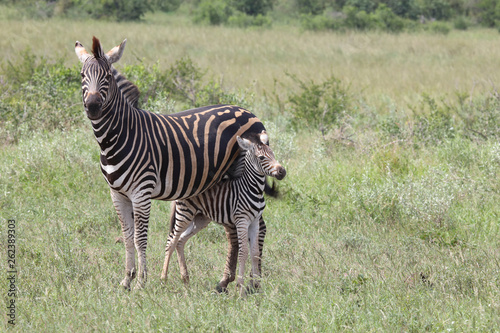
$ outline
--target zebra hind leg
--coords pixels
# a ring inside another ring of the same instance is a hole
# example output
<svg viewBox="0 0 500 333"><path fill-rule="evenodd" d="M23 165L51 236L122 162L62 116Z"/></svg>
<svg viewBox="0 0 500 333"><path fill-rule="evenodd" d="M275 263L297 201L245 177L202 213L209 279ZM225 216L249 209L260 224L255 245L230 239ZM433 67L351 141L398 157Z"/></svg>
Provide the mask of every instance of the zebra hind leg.
<svg viewBox="0 0 500 333"><path fill-rule="evenodd" d="M130 290L131 281L136 277L135 258L134 233L134 218L132 202L127 198L118 193L111 190L111 195L115 209L119 218L121 224L123 239L125 246L126 253L125 260L125 276L120 285L124 287L125 289Z"/></svg>
<svg viewBox="0 0 500 333"><path fill-rule="evenodd" d="M193 221L185 231L181 235L177 243L176 247L181 276L184 283L187 285L189 284L189 275L186 263L184 252L184 247L187 241L197 233L201 230L205 228L211 221L210 219L202 215L199 214L195 216Z"/></svg>
<svg viewBox="0 0 500 333"><path fill-rule="evenodd" d="M251 263L251 279L249 285L247 289L247 293L254 293L260 286L260 275L261 257L262 249L260 246L260 222L263 221L259 216L250 225L248 234L249 238L249 242Z"/></svg>
<svg viewBox="0 0 500 333"><path fill-rule="evenodd" d="M253 280L253 272L251 276L252 278L250 282L250 291L254 292L259 290L260 288L260 282L258 281L262 273L262 263L263 249L266 232L267 230L265 222L262 216L261 216L259 220L259 225L258 244L259 250L258 265L257 270L258 268L258 278Z"/></svg>

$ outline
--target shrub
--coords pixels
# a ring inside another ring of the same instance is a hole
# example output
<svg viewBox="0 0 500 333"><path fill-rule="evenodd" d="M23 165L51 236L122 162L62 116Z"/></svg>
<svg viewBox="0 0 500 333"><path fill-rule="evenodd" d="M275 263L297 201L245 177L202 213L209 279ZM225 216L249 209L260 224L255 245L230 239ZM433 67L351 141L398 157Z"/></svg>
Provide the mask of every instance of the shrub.
<svg viewBox="0 0 500 333"><path fill-rule="evenodd" d="M266 16L260 14L256 16L252 16L241 12L238 12L234 15L228 18L228 25L233 26L240 27L244 28L252 26L257 26L270 27L272 23L270 17Z"/></svg>
<svg viewBox="0 0 500 333"><path fill-rule="evenodd" d="M443 22L439 22L435 21L428 24L426 25L426 29L434 33L442 34L445 35L449 33L451 29L450 29L449 25Z"/></svg>
<svg viewBox="0 0 500 333"><path fill-rule="evenodd" d="M261 15L265 15L272 7L272 0L230 0L235 9L248 15L255 16Z"/></svg>
<svg viewBox="0 0 500 333"><path fill-rule="evenodd" d="M323 133L329 129L336 121L339 113L347 109L349 105L349 98L347 89L342 86L341 81L332 76L327 80L320 84L316 84L312 80L308 83L300 80L295 76L288 74L299 86L301 90L299 93L292 93L288 100L291 105L292 118L291 122L292 126L296 129L304 127L315 129L320 129Z"/></svg>
<svg viewBox="0 0 500 333"><path fill-rule="evenodd" d="M424 93L422 102L418 111L413 108L415 123L414 133L416 137L424 142L434 144L441 142L446 139L450 139L455 137L457 133L457 125L453 108L443 103L443 105L439 105L433 98Z"/></svg>
<svg viewBox="0 0 500 333"><path fill-rule="evenodd" d="M464 135L469 138L476 140L500 139L500 102L498 97L489 96L478 98L465 102L468 98L468 94L458 94L459 102L458 115L464 124Z"/></svg>
<svg viewBox="0 0 500 333"><path fill-rule="evenodd" d="M469 22L467 20L464 16L460 16L456 18L453 23L455 29L460 30L467 30L469 26Z"/></svg>
<svg viewBox="0 0 500 333"><path fill-rule="evenodd" d="M203 0L199 5L195 12L194 21L198 23L207 23L213 25L218 25L226 23L231 15L233 10L232 9L225 0Z"/></svg>
<svg viewBox="0 0 500 333"><path fill-rule="evenodd" d="M0 124L3 129L0 140L4 142L16 142L23 135L28 135L34 131L51 131L57 129L68 129L84 120L81 104L80 77L78 67L66 68L61 60L52 63L43 59L38 59L27 50L17 63L10 63L3 69L3 73L7 80L16 77L16 73L21 74L17 78L10 81L6 81L5 88L0 104Z"/></svg>
<svg viewBox="0 0 500 333"><path fill-rule="evenodd" d="M344 23L347 28L361 30L365 30L373 28L376 26L376 22L373 17L363 10L358 10L357 8L350 6L346 6L343 8L343 12L345 15Z"/></svg>
<svg viewBox="0 0 500 333"><path fill-rule="evenodd" d="M301 14L300 19L301 27L305 30L321 31L322 30L341 30L343 23L343 18L332 17L325 15L321 15Z"/></svg>
<svg viewBox="0 0 500 333"><path fill-rule="evenodd" d="M384 4L380 4L373 15L374 19L378 22L378 25L380 29L392 32L399 32L403 29L405 25L403 19L402 19L392 12L392 10Z"/></svg>

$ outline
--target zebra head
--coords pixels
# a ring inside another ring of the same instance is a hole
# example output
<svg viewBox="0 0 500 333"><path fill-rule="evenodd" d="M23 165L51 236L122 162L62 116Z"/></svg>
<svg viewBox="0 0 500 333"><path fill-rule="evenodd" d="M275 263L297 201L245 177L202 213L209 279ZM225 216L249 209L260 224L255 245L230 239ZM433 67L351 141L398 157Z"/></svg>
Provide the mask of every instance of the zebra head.
<svg viewBox="0 0 500 333"><path fill-rule="evenodd" d="M108 102L110 95L110 84L114 79L112 71L112 64L118 61L122 56L126 43L126 39L118 46L115 47L106 53L103 52L100 42L96 37L93 37L92 54L88 53L80 42L77 41L75 45L75 52L79 59L83 64L81 72L82 80L82 88L83 102L85 110L89 119L94 120L99 119L102 115L103 106Z"/></svg>
<svg viewBox="0 0 500 333"><path fill-rule="evenodd" d="M240 148L246 151L246 157L258 172L264 175L271 176L281 181L286 175L286 169L276 160L273 152L268 145L268 134L263 130L262 133L256 135L256 138L245 139L238 136L237 139Z"/></svg>

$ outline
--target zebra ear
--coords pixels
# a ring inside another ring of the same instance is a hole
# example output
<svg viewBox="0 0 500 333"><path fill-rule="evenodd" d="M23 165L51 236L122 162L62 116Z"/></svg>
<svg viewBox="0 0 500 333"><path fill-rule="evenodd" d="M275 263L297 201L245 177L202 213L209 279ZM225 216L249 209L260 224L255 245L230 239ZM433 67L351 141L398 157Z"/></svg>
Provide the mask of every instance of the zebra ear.
<svg viewBox="0 0 500 333"><path fill-rule="evenodd" d="M250 149L252 145L251 141L244 139L239 136L237 136L237 141L241 149L245 150L249 150Z"/></svg>
<svg viewBox="0 0 500 333"><path fill-rule="evenodd" d="M95 58L98 59L100 58L103 59L105 58L105 54L103 53L101 44L99 40L94 35L93 39L92 52Z"/></svg>
<svg viewBox="0 0 500 333"><path fill-rule="evenodd" d="M123 54L124 49L126 44L127 39L124 39L124 40L120 45L116 46L106 53L106 56L110 64L112 64L119 61Z"/></svg>
<svg viewBox="0 0 500 333"><path fill-rule="evenodd" d="M75 46L75 52L80 61L80 62L84 63L90 56L85 49L82 44L78 41L76 41Z"/></svg>
<svg viewBox="0 0 500 333"><path fill-rule="evenodd" d="M269 141L268 136L265 130L263 130L260 135L260 139L263 144L268 145L269 145Z"/></svg>

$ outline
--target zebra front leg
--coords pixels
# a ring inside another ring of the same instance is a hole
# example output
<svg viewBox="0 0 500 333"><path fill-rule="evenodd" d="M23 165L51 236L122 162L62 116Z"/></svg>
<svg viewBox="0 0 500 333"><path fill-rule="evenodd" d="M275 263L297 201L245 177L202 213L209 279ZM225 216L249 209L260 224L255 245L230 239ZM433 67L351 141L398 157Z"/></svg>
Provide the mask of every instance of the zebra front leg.
<svg viewBox="0 0 500 333"><path fill-rule="evenodd" d="M138 256L138 264L137 281L134 289L141 289L145 286L147 279L146 254L148 226L150 213L151 203L150 195L142 193L137 200L133 202L134 212L134 223L135 227L134 234L134 243Z"/></svg>
<svg viewBox="0 0 500 333"><path fill-rule="evenodd" d="M112 190L111 191L111 195L114 206L120 220L126 253L125 260L125 276L120 285L127 289L130 289L130 283L136 277L135 258L134 235L134 215L132 202L126 197Z"/></svg>

